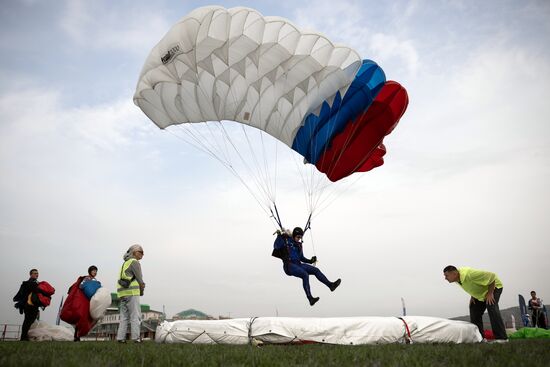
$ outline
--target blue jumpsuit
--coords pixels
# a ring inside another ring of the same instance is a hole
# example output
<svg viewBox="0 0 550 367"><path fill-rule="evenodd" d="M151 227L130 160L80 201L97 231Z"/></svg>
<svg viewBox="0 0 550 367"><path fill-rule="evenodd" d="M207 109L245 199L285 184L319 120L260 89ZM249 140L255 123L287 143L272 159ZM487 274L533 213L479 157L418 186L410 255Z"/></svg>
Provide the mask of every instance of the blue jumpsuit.
<svg viewBox="0 0 550 367"><path fill-rule="evenodd" d="M275 249L286 249L286 255L283 259L283 268L286 274L290 276L294 276L302 279L304 290L308 299L312 299L313 298L311 294L309 280L309 274L314 275L321 282L330 288L332 284L321 271L321 270L309 264L306 263L311 261L304 257L302 249L302 244L289 237L278 235L275 241L274 246Z"/></svg>

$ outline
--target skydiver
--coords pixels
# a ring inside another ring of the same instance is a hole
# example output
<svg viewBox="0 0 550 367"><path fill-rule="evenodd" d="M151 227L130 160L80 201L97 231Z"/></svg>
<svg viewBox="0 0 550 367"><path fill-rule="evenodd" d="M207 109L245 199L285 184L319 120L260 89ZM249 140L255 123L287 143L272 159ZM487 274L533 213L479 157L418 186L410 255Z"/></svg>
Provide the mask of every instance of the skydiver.
<svg viewBox="0 0 550 367"><path fill-rule="evenodd" d="M330 282L322 272L312 264L316 263L317 259L315 255L310 259L304 258L302 247L302 240L304 232L301 227L295 227L291 234L289 230L278 230L276 239L274 243L274 249L272 255L282 259L284 272L289 276L294 276L302 279L304 291L312 307L319 299L319 297L313 297L310 290L309 279L310 274L315 275L317 279L328 287L332 292L341 284L341 279L338 279L334 282Z"/></svg>

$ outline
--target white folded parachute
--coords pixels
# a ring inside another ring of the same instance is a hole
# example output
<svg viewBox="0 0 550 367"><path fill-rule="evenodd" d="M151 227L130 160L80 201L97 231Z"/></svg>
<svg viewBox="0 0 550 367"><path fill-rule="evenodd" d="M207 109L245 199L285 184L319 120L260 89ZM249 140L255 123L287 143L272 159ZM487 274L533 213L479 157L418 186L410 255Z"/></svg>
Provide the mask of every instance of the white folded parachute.
<svg viewBox="0 0 550 367"><path fill-rule="evenodd" d="M402 343L474 343L481 342L482 338L476 326L468 322L421 316L407 316L401 317L355 317L333 318L308 318L262 317L219 320L180 320L171 322L165 321L156 330L156 342L161 343L224 344L286 344L319 343L347 345Z"/></svg>
<svg viewBox="0 0 550 367"><path fill-rule="evenodd" d="M33 341L74 341L74 329L63 326L57 325L51 325L45 322L41 321L36 321L32 324L28 333L29 339Z"/></svg>
<svg viewBox="0 0 550 367"><path fill-rule="evenodd" d="M97 320L102 317L107 309L111 303L111 292L104 287L100 287L95 293L90 300L90 315L93 320Z"/></svg>

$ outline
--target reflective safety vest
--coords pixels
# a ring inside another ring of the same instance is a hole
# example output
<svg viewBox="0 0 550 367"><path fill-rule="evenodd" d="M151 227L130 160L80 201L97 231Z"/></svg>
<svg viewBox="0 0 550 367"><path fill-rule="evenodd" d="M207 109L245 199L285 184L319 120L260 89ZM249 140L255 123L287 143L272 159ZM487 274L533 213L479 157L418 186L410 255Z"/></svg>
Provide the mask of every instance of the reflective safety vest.
<svg viewBox="0 0 550 367"><path fill-rule="evenodd" d="M126 273L127 270L134 261L138 261L132 258L126 261L125 261L122 267L120 275L120 279L131 280L130 284L128 288L122 287L117 281L117 294L118 298L130 296L140 296L140 288L139 284L135 278L131 281L132 277L129 277Z"/></svg>

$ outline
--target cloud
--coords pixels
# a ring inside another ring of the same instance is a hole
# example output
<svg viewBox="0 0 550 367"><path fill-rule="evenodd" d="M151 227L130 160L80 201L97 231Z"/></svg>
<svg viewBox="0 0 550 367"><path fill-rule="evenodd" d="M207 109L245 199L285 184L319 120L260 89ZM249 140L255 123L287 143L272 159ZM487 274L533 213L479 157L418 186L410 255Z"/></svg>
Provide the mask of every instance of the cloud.
<svg viewBox="0 0 550 367"><path fill-rule="evenodd" d="M507 43L496 42L489 46L483 44L465 54L461 61L452 64L452 72L448 75L422 71L418 80L405 83L411 101L408 110L393 134L386 139L389 152L388 162L401 165L404 173L418 170L425 173L426 177L454 175L460 172L493 165L499 162L511 161L521 156L528 163L536 154L548 154L550 127L545 121L550 112L550 108L542 96L547 95L550 82L550 68L546 57L523 45L512 47Z"/></svg>
<svg viewBox="0 0 550 367"><path fill-rule="evenodd" d="M61 104L61 96L59 92L37 87L32 87L0 95L0 109L3 114L2 120L4 121L1 127L5 133L3 138L5 146L12 144L25 145L25 139L35 139L41 137L52 139L54 145L63 139L69 139L63 143L80 146L84 145L100 147L102 149L112 149L116 146L124 145L144 134L145 121L140 112L129 99L120 100L112 103L94 106L84 106L68 109L64 109Z"/></svg>
<svg viewBox="0 0 550 367"><path fill-rule="evenodd" d="M150 130L145 127L141 113L131 101L127 100L121 100L109 105L103 105L91 107L81 107L69 111L65 117L65 121L78 121L79 123L74 131L82 140L100 148L111 150L116 146L120 146L138 142L145 137Z"/></svg>
<svg viewBox="0 0 550 367"><path fill-rule="evenodd" d="M494 151L499 150L520 149L536 145L545 145L550 132L550 126L543 121L550 112L550 108L541 97L547 93L547 87L550 82L550 69L546 58L538 57L528 49L518 47L510 48L507 44L490 48L481 48L471 54L449 80L447 100L453 105L456 112L449 122L465 131L469 131L470 139L469 145Z"/></svg>
<svg viewBox="0 0 550 367"><path fill-rule="evenodd" d="M133 52L140 55L144 48L152 48L170 26L159 10L152 6L147 9L132 6L132 2L127 2L122 6L116 6L109 2L77 0L68 2L61 21L61 27L73 40L83 46L104 49Z"/></svg>
<svg viewBox="0 0 550 367"><path fill-rule="evenodd" d="M506 44L498 43L494 46L487 46L479 47L466 58L461 70L456 73L451 80L452 86L458 91L460 99L468 103L476 102L488 106L502 106L505 101L513 103L519 99L530 104L537 103L537 109L547 104L540 98L530 98L536 96L541 96L550 78L550 67L547 62L547 58L535 52L531 49L519 46L511 47Z"/></svg>
<svg viewBox="0 0 550 367"><path fill-rule="evenodd" d="M57 217L48 217L43 211L53 206L61 217L72 210L79 212L83 211L93 216L108 204L97 198L111 197L120 202L131 200L124 188L126 175L133 174L147 167L153 170L162 167L162 159L149 137L155 130L140 114L139 110L127 100L116 101L111 104L65 108L61 104L62 96L58 91L45 88L33 87L0 95L0 110L2 114L0 121L0 168L4 175L12 179L2 181L2 198L5 218L16 232L25 231L26 223L32 223L34 219L38 224L32 230L45 231L58 227ZM109 210L102 217L111 217ZM37 209L29 210L33 205L37 205ZM51 221L50 226L44 225ZM139 159L132 160L137 155Z"/></svg>
<svg viewBox="0 0 550 367"><path fill-rule="evenodd" d="M373 51L380 59L379 64L384 65L384 60L398 59L394 62L403 63L410 74L416 75L419 67L419 56L415 47L414 46L414 42L410 40L402 40L395 36L382 33L377 33L371 36L371 43L370 47Z"/></svg>
<svg viewBox="0 0 550 367"><path fill-rule="evenodd" d="M419 56L413 40L406 38L399 32L384 32L383 29L390 28L381 26L382 20L376 19L376 15L385 16L375 5L367 7L361 2L349 1L341 1L337 3L330 1L317 1L313 4L309 3L294 10L294 19L298 26L318 31L325 34L334 42L339 42L356 49L364 59L372 59L381 65L384 70L403 69L407 74L415 75L419 67ZM415 7L410 3L405 13L413 14Z"/></svg>

